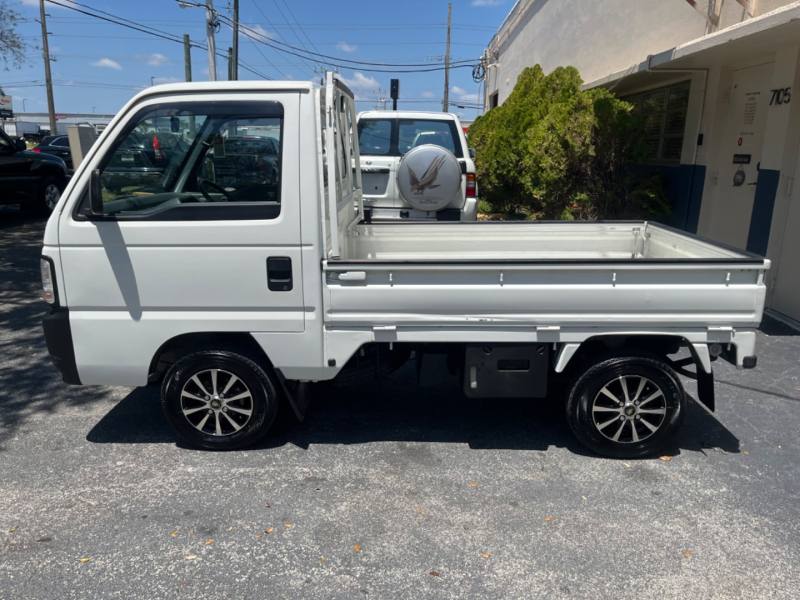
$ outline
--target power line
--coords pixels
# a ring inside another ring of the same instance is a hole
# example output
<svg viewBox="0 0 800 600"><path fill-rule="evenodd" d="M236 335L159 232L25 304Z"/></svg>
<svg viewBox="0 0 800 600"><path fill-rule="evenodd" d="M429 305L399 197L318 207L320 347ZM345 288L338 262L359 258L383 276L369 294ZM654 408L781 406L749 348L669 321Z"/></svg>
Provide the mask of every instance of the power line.
<svg viewBox="0 0 800 600"><path fill-rule="evenodd" d="M344 59L318 53L303 50L285 42L281 44L292 50L287 50L274 44L281 42L267 42L268 37L241 24L242 28L252 33L251 37L260 43L282 52L304 59L307 58L298 52L303 52L331 60L325 62L335 67L375 72L387 72L404 73L441 71L447 67L430 67L426 64L377 63ZM472 67L474 60L457 62L466 64L451 64L449 68ZM423 69L403 70L392 69L397 66L403 69L410 67L428 67ZM219 14L222 19L230 21L228 17ZM382 68L369 68L360 65L368 65L372 67L384 67ZM352 63L347 65L341 63Z"/></svg>
<svg viewBox="0 0 800 600"><path fill-rule="evenodd" d="M277 29L264 12L258 5L255 0L251 0L253 4L258 11L264 18L270 27L277 32ZM308 69L316 75L314 67L304 60L303 61ZM277 34L286 42L285 38L281 34ZM255 41L253 41L253 45L255 46ZM248 35L249 38L253 39L252 37Z"/></svg>

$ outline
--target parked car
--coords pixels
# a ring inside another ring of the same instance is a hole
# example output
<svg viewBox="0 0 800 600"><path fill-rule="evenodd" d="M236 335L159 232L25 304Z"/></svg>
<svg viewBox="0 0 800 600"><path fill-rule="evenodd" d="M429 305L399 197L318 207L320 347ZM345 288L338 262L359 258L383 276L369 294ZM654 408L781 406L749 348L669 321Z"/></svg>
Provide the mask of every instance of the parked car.
<svg viewBox="0 0 800 600"><path fill-rule="evenodd" d="M68 136L66 135L58 135L54 136L46 136L32 151L38 153L43 153L60 157L65 163L68 170L73 170L73 165Z"/></svg>
<svg viewBox="0 0 800 600"><path fill-rule="evenodd" d="M122 142L118 150L114 155L107 171L109 176L105 183L106 187L116 193L127 187L147 185L158 187L167 168L183 159L189 147L177 134L162 132L147 132L132 131Z"/></svg>
<svg viewBox="0 0 800 600"><path fill-rule="evenodd" d="M419 219L457 221L476 221L478 190L473 150L469 148L458 116L450 113L398 111L367 111L357 116L364 203L368 219ZM461 173L452 186L445 186L443 178L429 185L427 194L420 194L414 179L420 182L423 173L431 174L426 167L437 160L451 162ZM437 146L445 151L418 153L417 161L422 170L412 168L410 172L402 167L405 160L412 160L409 155L411 151L422 146ZM432 194L439 197L431 199Z"/></svg>
<svg viewBox="0 0 800 600"><path fill-rule="evenodd" d="M722 359L744 369L755 368L756 330L763 314L769 260L648 221L564 222L367 222L361 195L358 144L354 144L355 98L330 72L325 89L302 81L254 81L236 88L228 84L188 83L145 91L123 108L100 144L91 149L46 227L41 265L45 299L52 307L43 322L48 350L67 383L135 386L162 383L161 406L177 434L200 448L231 449L255 443L267 434L283 402L301 418L308 405L308 382L326 381L347 386L376 380L415 356L417 381L424 387L457 381L466 395L494 405L510 397L541 403L549 391L562 395L566 421L583 445L600 454L628 459L655 453L673 441L684 418L705 418L705 411L690 411L680 374L697 380L697 401L714 410L713 360ZM121 196L107 197L104 182L124 139L143 122L165 113L201 123L188 152L154 192L126 188ZM278 182L253 182L251 172L203 168L229 152L224 139L247 125L280 131ZM432 172L449 164L434 144L417 147L439 154L424 172L413 166L421 198L433 184Z"/></svg>
<svg viewBox="0 0 800 600"><path fill-rule="evenodd" d="M68 175L66 164L61 158L42 152L38 153L28 150L24 141L20 140L13 141L4 131L0 130L0 204L10 204L31 205L38 215L47 216L55 207L67 183Z"/></svg>

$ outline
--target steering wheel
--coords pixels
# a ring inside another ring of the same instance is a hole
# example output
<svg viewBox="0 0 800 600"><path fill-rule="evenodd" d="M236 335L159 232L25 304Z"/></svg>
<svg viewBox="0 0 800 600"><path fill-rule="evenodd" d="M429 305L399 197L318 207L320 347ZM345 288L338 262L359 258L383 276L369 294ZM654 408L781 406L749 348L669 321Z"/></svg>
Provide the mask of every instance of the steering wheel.
<svg viewBox="0 0 800 600"><path fill-rule="evenodd" d="M206 189L206 185L207 186L223 194L225 198L225 202L233 199L232 195L220 185L212 181L205 179L199 179L199 189L202 194L208 201L213 202L217 201L212 198Z"/></svg>

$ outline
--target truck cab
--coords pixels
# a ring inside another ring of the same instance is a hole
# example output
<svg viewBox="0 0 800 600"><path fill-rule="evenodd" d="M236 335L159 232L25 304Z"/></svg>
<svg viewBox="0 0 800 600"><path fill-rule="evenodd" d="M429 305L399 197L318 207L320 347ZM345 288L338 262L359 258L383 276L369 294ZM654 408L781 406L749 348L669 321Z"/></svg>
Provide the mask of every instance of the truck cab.
<svg viewBox="0 0 800 600"><path fill-rule="evenodd" d="M364 202L367 217L376 220L426 220L475 221L477 217L478 190L473 152L469 147L458 116L454 114L416 111L367 111L358 114L359 149ZM456 159L461 170L461 184L448 202L434 210L426 210L424 206L415 207L415 199L410 195L404 196L399 180L405 155L411 150L425 145L439 146Z"/></svg>

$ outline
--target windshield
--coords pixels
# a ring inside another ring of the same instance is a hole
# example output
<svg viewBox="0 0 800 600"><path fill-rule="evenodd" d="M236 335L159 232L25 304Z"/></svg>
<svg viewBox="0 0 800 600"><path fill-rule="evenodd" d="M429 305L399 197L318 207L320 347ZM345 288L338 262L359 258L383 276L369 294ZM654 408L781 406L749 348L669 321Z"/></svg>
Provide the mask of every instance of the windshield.
<svg viewBox="0 0 800 600"><path fill-rule="evenodd" d="M282 104L275 102L218 102L183 103L179 106L163 105L144 109L133 119L102 163L101 179L104 213L124 215L155 211L182 204L209 202L257 202L280 203L281 132L283 117Z"/></svg>

